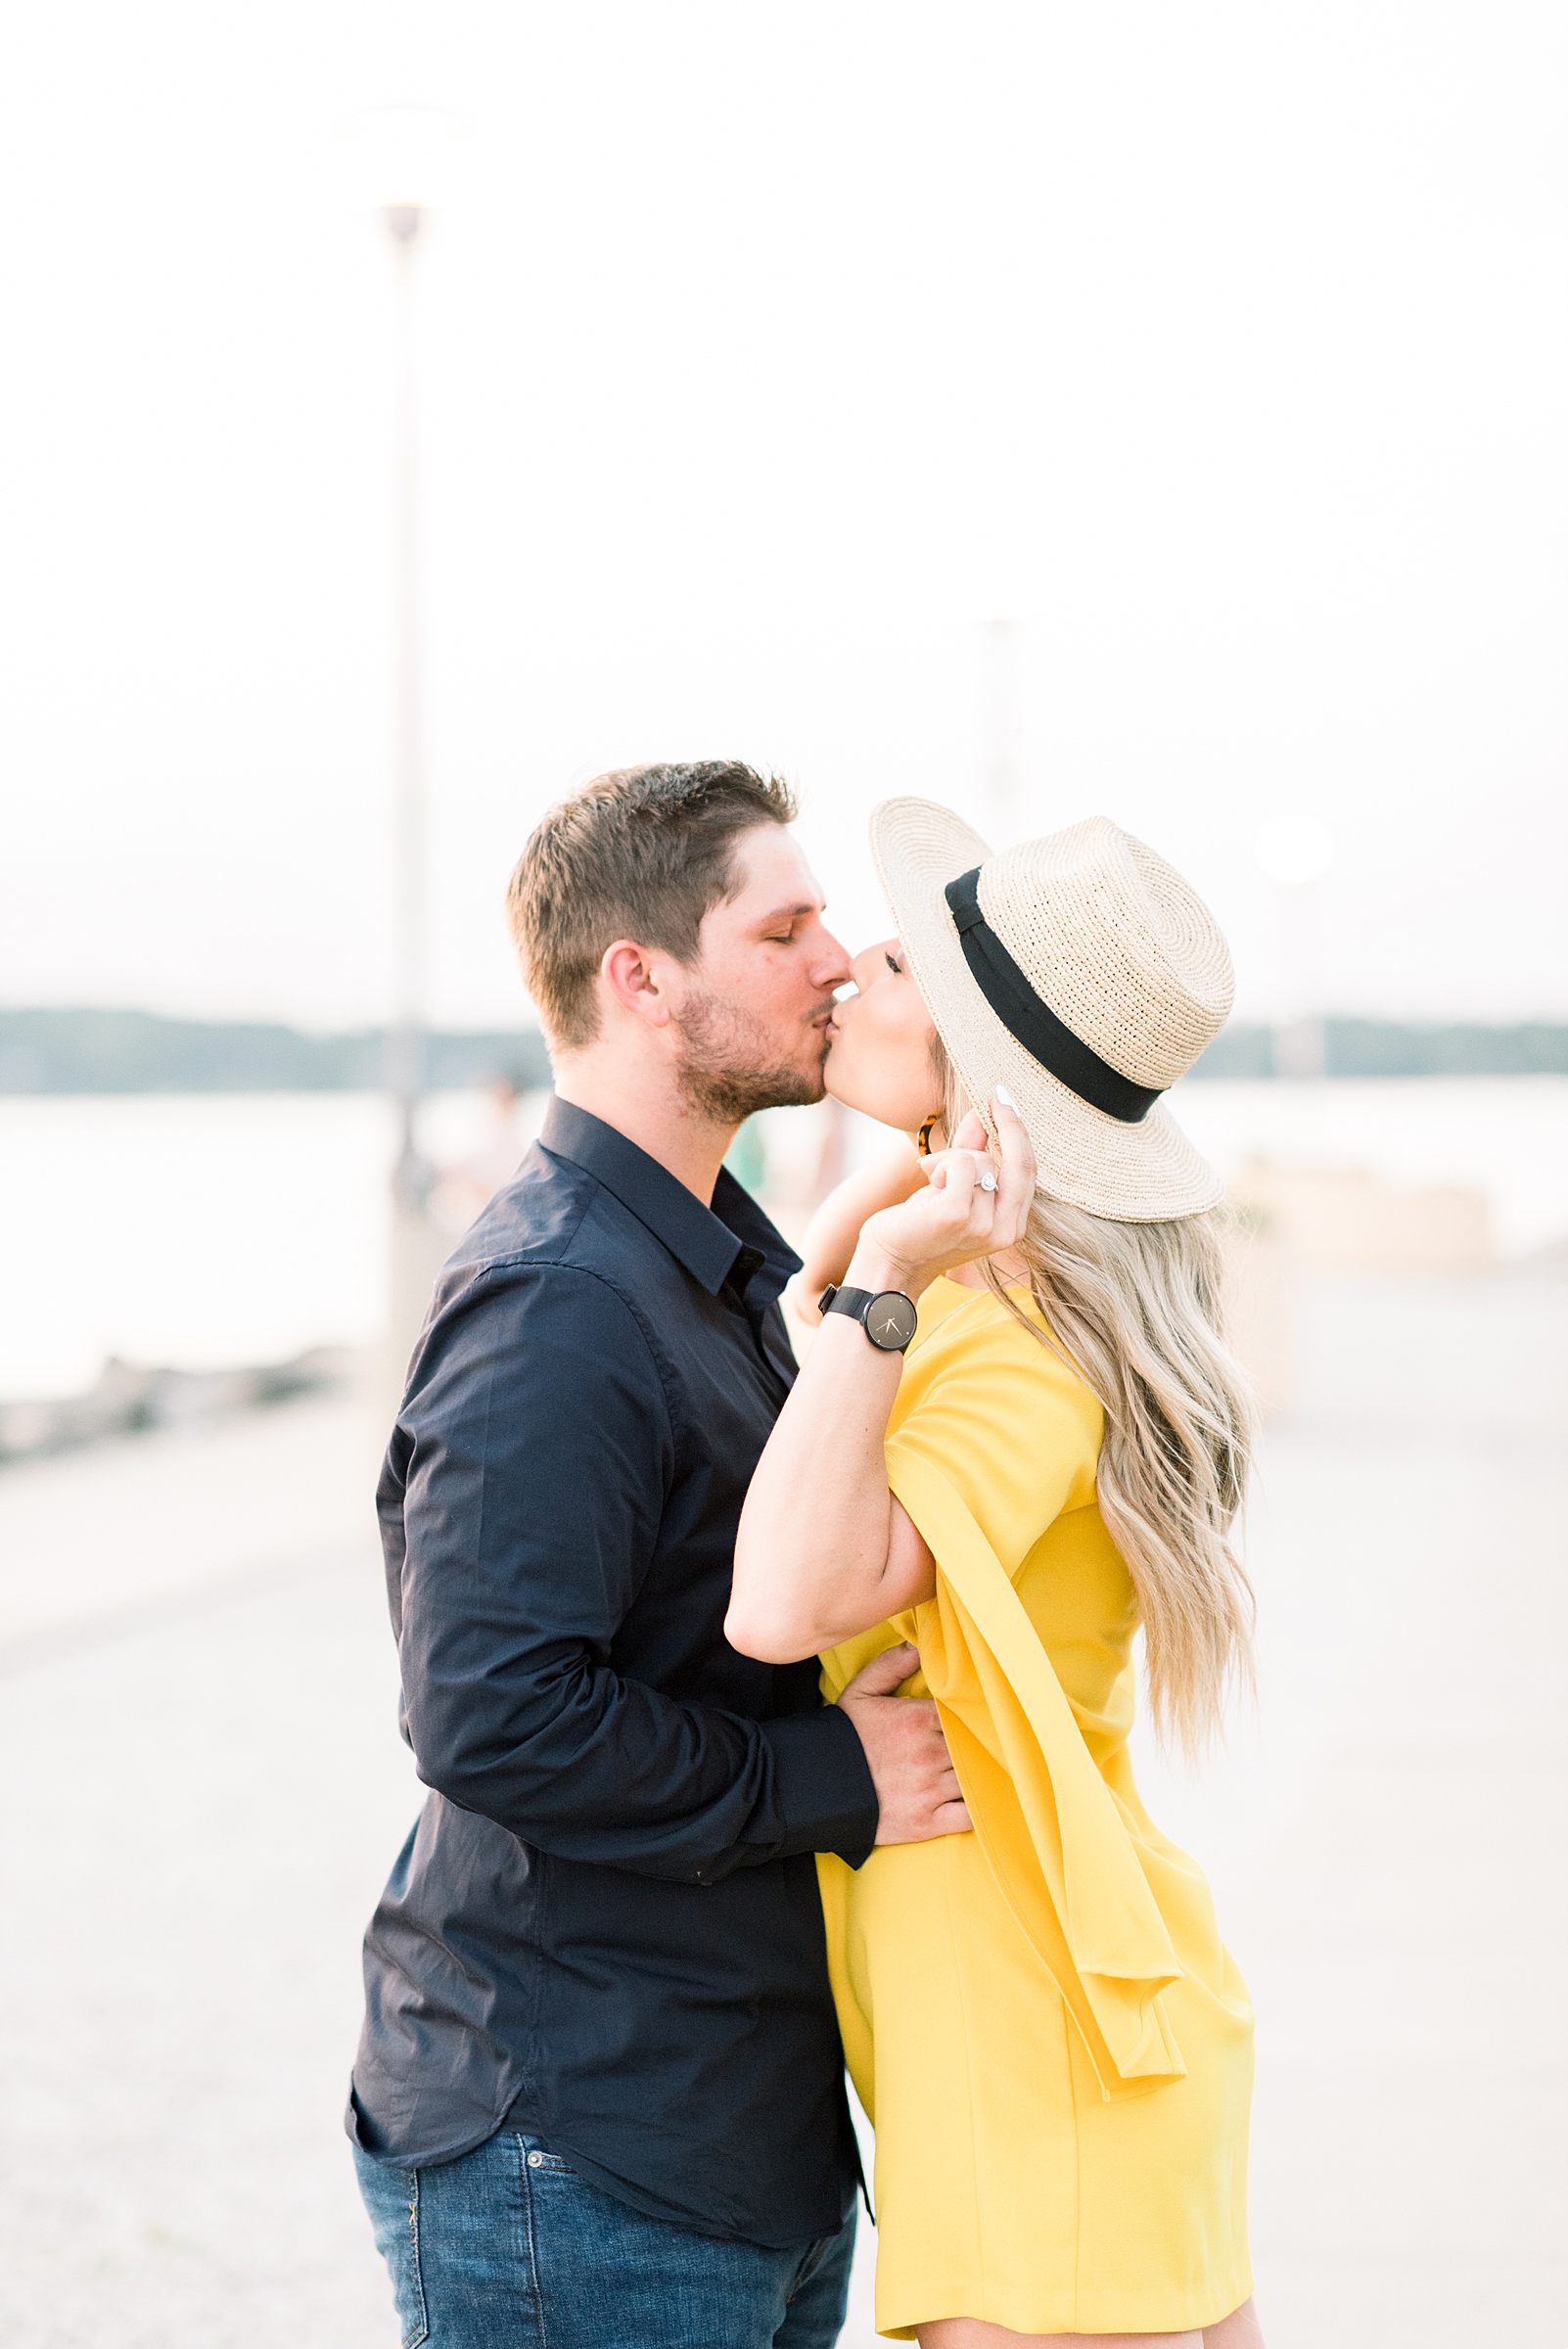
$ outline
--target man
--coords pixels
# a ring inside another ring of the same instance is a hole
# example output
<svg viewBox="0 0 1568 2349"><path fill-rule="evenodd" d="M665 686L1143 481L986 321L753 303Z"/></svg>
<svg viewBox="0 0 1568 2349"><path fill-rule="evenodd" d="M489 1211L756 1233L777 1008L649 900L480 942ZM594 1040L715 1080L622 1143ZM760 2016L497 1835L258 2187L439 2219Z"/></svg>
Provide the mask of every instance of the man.
<svg viewBox="0 0 1568 2349"><path fill-rule="evenodd" d="M722 1638L739 1507L794 1372L776 1299L798 1260L720 1162L742 1119L764 1106L818 1100L832 995L850 970L795 840L790 794L745 767L717 762L605 775L543 819L513 877L509 907L523 967L551 1043L557 1087L541 1138L446 1265L415 1355L378 1494L409 1743L431 1793L366 1935L367 2012L347 2116L363 2189L392 2280L405 2344L476 2349L503 2340L583 2349L828 2349L843 2323L857 2170L828 1980L812 1853L832 1850L857 1865L876 1842L919 1840L965 1823L933 1705L896 1699L886 1658L824 1709L814 1663L769 1668L739 1656Z"/></svg>

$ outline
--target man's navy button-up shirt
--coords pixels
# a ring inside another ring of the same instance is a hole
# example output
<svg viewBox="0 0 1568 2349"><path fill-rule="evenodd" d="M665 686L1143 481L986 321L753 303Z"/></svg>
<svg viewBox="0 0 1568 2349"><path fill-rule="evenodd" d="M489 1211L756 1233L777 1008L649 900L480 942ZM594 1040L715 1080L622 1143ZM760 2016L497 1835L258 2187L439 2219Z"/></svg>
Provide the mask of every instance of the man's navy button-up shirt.
<svg viewBox="0 0 1568 2349"><path fill-rule="evenodd" d="M743 1188L721 1173L711 1212L666 1170L604 1122L557 1100L515 1180L493 1200L445 1267L412 1366L377 1494L407 1735L430 1794L366 1934L367 2011L347 2119L360 2145L386 2163L423 2166L461 2156L508 2123L543 2137L592 2182L646 2214L712 2234L784 2247L836 2231L846 2216L855 2174L812 1853L834 1850L857 1865L875 1839L877 1801L853 1725L820 1700L815 1660L776 1668L740 1656L723 1639L735 1533L747 1487L794 1374L776 1299L797 1261Z"/></svg>

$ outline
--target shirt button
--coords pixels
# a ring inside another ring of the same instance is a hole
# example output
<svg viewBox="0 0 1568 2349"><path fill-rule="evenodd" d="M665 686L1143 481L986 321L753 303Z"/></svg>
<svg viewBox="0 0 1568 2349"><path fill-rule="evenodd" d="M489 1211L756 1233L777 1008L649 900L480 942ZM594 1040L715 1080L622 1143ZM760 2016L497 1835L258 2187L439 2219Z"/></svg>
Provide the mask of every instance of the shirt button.
<svg viewBox="0 0 1568 2349"><path fill-rule="evenodd" d="M535 2150L527 2154L528 2166L534 2168L542 2166L543 2156L539 2151Z"/></svg>

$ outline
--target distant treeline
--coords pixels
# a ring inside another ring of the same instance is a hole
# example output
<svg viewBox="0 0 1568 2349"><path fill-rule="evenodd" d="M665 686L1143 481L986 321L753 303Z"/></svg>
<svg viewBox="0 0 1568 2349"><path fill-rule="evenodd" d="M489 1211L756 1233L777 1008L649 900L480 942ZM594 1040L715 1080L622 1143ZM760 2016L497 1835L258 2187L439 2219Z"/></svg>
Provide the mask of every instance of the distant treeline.
<svg viewBox="0 0 1568 2349"><path fill-rule="evenodd" d="M385 1036L379 1029L314 1036L281 1024L185 1021L134 1010L0 1009L0 1095L377 1089L384 1082ZM1324 1024L1327 1074L1345 1079L1568 1073L1568 1025L1409 1025L1331 1017ZM535 1031L434 1032L427 1040L427 1081L434 1089L467 1088L504 1076L524 1090L549 1085L549 1066L542 1039ZM1228 1027L1191 1072L1197 1079L1268 1079L1275 1076L1274 1032L1266 1026Z"/></svg>
<svg viewBox="0 0 1568 2349"><path fill-rule="evenodd" d="M1333 1078L1387 1078L1568 1074L1568 1025L1537 1023L1502 1026L1475 1024L1411 1025L1330 1016L1323 1021L1325 1073ZM1268 1079L1276 1076L1274 1029L1237 1024L1226 1029L1202 1056L1190 1074L1199 1079Z"/></svg>
<svg viewBox="0 0 1568 2349"><path fill-rule="evenodd" d="M90 1094L155 1092L359 1090L379 1088L385 1082L385 1035L379 1029L314 1036L281 1024L187 1021L131 1010L0 1009L0 1094ZM434 1089L460 1089L505 1077L524 1089L549 1085L548 1060L537 1031L434 1033L427 1038L427 1081Z"/></svg>

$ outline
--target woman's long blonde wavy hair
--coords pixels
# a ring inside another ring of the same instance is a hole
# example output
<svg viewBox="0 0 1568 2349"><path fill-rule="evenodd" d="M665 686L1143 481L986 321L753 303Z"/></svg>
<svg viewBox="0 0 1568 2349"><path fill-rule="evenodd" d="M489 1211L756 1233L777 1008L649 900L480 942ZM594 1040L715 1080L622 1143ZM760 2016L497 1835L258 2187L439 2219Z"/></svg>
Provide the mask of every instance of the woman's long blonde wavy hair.
<svg viewBox="0 0 1568 2349"><path fill-rule="evenodd" d="M1018 1308L989 1260L982 1268L997 1297L1042 1344L1052 1345L1094 1394L1105 1413L1096 1483L1102 1517L1132 1580L1145 1640L1145 1668L1152 1717L1160 1733L1194 1753L1220 1726L1227 1686L1252 1683L1253 1592L1231 1538L1250 1468L1256 1410L1247 1374L1225 1344L1221 1242L1212 1213L1150 1224L1112 1221L1037 1192L1021 1253L1047 1335ZM933 1058L949 1136L971 1107L940 1040L933 1036Z"/></svg>

